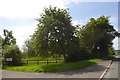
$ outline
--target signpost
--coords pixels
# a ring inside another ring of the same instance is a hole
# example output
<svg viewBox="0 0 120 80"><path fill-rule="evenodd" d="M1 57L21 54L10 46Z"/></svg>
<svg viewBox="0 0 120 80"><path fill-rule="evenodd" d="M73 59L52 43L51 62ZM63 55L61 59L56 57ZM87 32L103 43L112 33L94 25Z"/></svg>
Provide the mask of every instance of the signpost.
<svg viewBox="0 0 120 80"><path fill-rule="evenodd" d="M12 61L12 58L6 58L6 61Z"/></svg>

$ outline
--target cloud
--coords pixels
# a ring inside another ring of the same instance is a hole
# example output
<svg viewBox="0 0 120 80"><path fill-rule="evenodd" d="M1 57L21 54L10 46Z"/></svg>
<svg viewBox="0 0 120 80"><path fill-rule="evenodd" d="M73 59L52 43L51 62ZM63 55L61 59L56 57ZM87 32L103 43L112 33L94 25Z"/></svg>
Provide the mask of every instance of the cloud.
<svg viewBox="0 0 120 80"><path fill-rule="evenodd" d="M84 25L88 22L87 18L86 20L72 20L73 25L80 25L80 26Z"/></svg>
<svg viewBox="0 0 120 80"><path fill-rule="evenodd" d="M118 38L118 50L120 50L120 38Z"/></svg>
<svg viewBox="0 0 120 80"><path fill-rule="evenodd" d="M117 50L119 49L118 46L118 38L115 38L113 41L114 45L113 43L113 47Z"/></svg>
<svg viewBox="0 0 120 80"><path fill-rule="evenodd" d="M55 6L62 8L66 7L65 6L64 1L62 0L43 0L45 1L41 0L0 0L0 7L1 13L0 11L0 16L10 17L14 18L12 17L22 17L35 18L39 16L39 12L40 14L42 12L44 7L46 7L50 5Z"/></svg>
<svg viewBox="0 0 120 80"><path fill-rule="evenodd" d="M37 27L38 26L34 25L32 26L18 26L12 29L14 37L17 39L17 45L19 45L19 47L23 47L21 46L23 45L25 40L31 37L29 36L32 35Z"/></svg>
<svg viewBox="0 0 120 80"><path fill-rule="evenodd" d="M35 23L35 25L27 26L23 26L11 27L7 27L6 29L10 31L10 29L13 33L13 35L16 39L17 43L18 46L19 44L19 47L23 47L21 46L23 45L25 40L31 37L29 36L32 35L37 27ZM2 36L3 38L3 30L4 28L1 28L0 31L2 33L0 33Z"/></svg>
<svg viewBox="0 0 120 80"><path fill-rule="evenodd" d="M119 2L119 0L64 0L67 6L68 5L72 3L78 4L80 2Z"/></svg>
<svg viewBox="0 0 120 80"><path fill-rule="evenodd" d="M41 0L0 0L0 11L1 9L0 14L0 16L9 17L27 17L32 18L30 17L34 18L38 17L41 12L42 12L44 7L46 7L50 5L60 7L58 8L63 8L68 7L66 6L72 3L76 3L76 4L80 2L108 2L106 1L111 2L116 2L114 1L118 2L118 0L113 0L115 1L111 0L104 0L98 1L94 0L88 1L90 0L43 0L45 1Z"/></svg>
<svg viewBox="0 0 120 80"><path fill-rule="evenodd" d="M110 16L110 20L111 26L112 24L117 31L118 31L118 17L112 16L111 18Z"/></svg>
<svg viewBox="0 0 120 80"><path fill-rule="evenodd" d="M33 20L27 20L30 19L34 19L39 17L39 14L43 12L43 8L46 7L50 6L48 5L56 6L60 8L65 8L64 0L43 0L45 1L41 0L0 0L0 17L3 17L1 18L0 19L0 36L1 34L3 38L3 29L7 29L13 31L13 35L17 40L17 44L21 47L24 43L24 42L28 37L29 39L29 36L33 34L34 31L37 26L36 27L36 22Z"/></svg>

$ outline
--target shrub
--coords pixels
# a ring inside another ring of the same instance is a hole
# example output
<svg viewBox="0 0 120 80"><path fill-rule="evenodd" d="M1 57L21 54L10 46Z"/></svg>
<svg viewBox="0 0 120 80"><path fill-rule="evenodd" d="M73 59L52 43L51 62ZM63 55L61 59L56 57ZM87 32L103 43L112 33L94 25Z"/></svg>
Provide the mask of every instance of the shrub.
<svg viewBox="0 0 120 80"><path fill-rule="evenodd" d="M115 56L115 52L114 48L110 47L108 49L109 56L108 54L109 57L113 57L114 54Z"/></svg>
<svg viewBox="0 0 120 80"><path fill-rule="evenodd" d="M15 45L6 45L3 50L3 57L4 61L5 61L7 62L3 65L16 65L14 66L21 65L22 64L21 59L21 52L17 46ZM6 61L7 58L12 58L12 61Z"/></svg>

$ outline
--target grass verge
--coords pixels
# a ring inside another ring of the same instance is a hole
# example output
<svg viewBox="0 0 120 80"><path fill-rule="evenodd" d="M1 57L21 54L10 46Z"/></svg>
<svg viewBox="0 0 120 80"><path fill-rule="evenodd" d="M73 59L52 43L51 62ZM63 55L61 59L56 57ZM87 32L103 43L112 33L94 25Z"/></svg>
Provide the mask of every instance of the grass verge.
<svg viewBox="0 0 120 80"><path fill-rule="evenodd" d="M55 64L50 64L46 65L48 64L35 65L31 66L33 65L23 66L11 66L4 68L7 70L17 71L26 72L61 72L73 70L76 70L85 68L96 63L103 61L104 60L98 59L89 59L91 60L86 60L82 61L69 63Z"/></svg>

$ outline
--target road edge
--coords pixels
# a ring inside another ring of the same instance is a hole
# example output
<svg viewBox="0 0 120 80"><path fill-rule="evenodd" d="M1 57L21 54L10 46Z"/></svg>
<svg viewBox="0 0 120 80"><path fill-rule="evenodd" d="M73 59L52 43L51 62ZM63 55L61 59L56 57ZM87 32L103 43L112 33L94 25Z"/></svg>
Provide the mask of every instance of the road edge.
<svg viewBox="0 0 120 80"><path fill-rule="evenodd" d="M99 80L102 80L104 76L110 67L113 61L114 60L110 60L109 64L100 77Z"/></svg>

